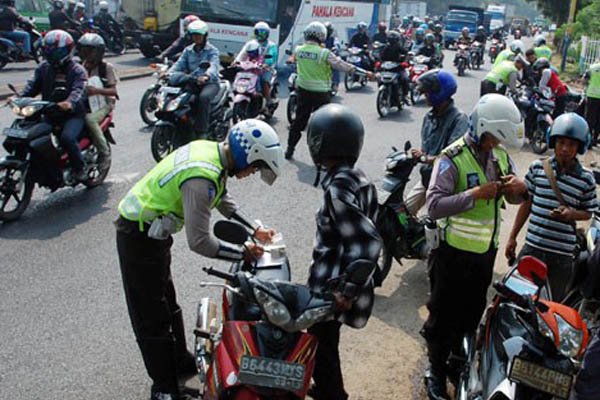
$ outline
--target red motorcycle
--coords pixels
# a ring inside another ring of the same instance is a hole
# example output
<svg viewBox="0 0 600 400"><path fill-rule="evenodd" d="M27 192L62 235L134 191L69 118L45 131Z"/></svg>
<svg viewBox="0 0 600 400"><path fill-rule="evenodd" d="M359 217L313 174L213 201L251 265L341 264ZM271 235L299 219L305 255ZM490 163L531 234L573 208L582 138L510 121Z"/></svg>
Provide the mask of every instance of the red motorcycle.
<svg viewBox="0 0 600 400"><path fill-rule="evenodd" d="M410 93L411 101L413 105L420 101L422 94L418 88L417 82L418 78L429 70L429 65L431 58L423 55L419 55L411 60L409 64L410 64L408 71L409 71L410 87Z"/></svg>
<svg viewBox="0 0 600 400"><path fill-rule="evenodd" d="M457 51L455 63L457 67L458 72L458 76L464 76L466 68L469 68L470 62L469 63L470 55L470 46L459 42L458 46L458 51Z"/></svg>
<svg viewBox="0 0 600 400"><path fill-rule="evenodd" d="M503 42L497 39L493 38L491 42L489 51L490 63L493 65L498 55L505 47Z"/></svg>
<svg viewBox="0 0 600 400"><path fill-rule="evenodd" d="M312 293L307 287L290 282L290 268L285 252L285 245L265 246L265 255L253 263L235 262L228 273L209 268L203 268L207 274L226 280L226 284L202 282L202 287L215 286L223 288L222 324L217 323L216 304L208 298L201 299L198 309L195 351L204 400L255 400L266 399L275 400L304 399L307 393L314 368L317 339L306 332L307 328L331 315L333 311L334 299L332 295ZM330 282L333 291L339 292L350 298L355 298L358 288L370 280L374 269L374 263L358 260L347 267L345 275ZM216 236L228 242L241 245L248 239L248 233L241 225L226 221L220 221L215 224L214 231Z"/></svg>

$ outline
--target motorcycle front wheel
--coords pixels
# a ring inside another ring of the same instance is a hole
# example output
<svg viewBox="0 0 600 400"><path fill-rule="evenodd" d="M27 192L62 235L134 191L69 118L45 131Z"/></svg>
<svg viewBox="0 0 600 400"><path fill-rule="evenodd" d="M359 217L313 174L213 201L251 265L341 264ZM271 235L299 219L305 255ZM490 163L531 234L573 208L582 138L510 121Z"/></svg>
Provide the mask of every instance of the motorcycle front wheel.
<svg viewBox="0 0 600 400"><path fill-rule="evenodd" d="M350 73L345 73L344 80L344 86L346 90L347 91L352 90L354 81L354 74Z"/></svg>
<svg viewBox="0 0 600 400"><path fill-rule="evenodd" d="M297 106L297 95L295 94L291 94L288 99L286 112L288 121L291 125L295 120L296 118Z"/></svg>
<svg viewBox="0 0 600 400"><path fill-rule="evenodd" d="M545 132L540 128L542 127L537 126L530 140L531 145L533 150L536 154L542 154L546 152L548 146L546 140L546 136Z"/></svg>
<svg viewBox="0 0 600 400"><path fill-rule="evenodd" d="M139 112L142 119L147 126L152 126L156 123L157 119L154 114L158 107L158 97L157 99L158 90L153 87L147 89L144 94L140 102Z"/></svg>
<svg viewBox="0 0 600 400"><path fill-rule="evenodd" d="M421 100L421 92L415 87L414 87L411 88L410 93L411 103L414 105Z"/></svg>
<svg viewBox="0 0 600 400"><path fill-rule="evenodd" d="M154 158L156 162L159 162L174 150L174 141L175 129L170 126L154 126L151 141L151 151Z"/></svg>
<svg viewBox="0 0 600 400"><path fill-rule="evenodd" d="M390 108L389 93L389 88L384 88L383 90L379 90L377 96L376 105L377 111L381 118L385 118L389 113Z"/></svg>
<svg viewBox="0 0 600 400"><path fill-rule="evenodd" d="M481 61L479 56L477 54L474 58L473 63L473 69L478 70L480 69Z"/></svg>
<svg viewBox="0 0 600 400"><path fill-rule="evenodd" d="M458 62L458 76L460 77L464 76L465 72L465 61L462 59L461 58Z"/></svg>
<svg viewBox="0 0 600 400"><path fill-rule="evenodd" d="M20 218L30 203L35 183L32 178L28 173L28 169L22 170L4 166L0 166L0 221L12 221Z"/></svg>

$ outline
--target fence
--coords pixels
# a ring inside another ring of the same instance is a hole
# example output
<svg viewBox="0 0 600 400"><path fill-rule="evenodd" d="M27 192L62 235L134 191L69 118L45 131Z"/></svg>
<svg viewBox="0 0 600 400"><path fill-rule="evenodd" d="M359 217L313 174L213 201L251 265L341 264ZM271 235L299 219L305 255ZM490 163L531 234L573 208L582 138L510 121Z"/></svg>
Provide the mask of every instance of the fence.
<svg viewBox="0 0 600 400"><path fill-rule="evenodd" d="M581 51L579 61L579 69L582 74L588 69L590 65L600 60L600 40L596 39L591 39L586 36L582 36L581 41Z"/></svg>

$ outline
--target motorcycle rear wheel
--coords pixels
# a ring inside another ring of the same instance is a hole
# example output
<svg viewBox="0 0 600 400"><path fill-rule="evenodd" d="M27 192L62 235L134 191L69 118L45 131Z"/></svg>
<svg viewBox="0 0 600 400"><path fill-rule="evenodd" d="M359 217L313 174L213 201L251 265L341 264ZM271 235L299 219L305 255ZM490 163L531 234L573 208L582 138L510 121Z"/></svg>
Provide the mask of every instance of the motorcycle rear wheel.
<svg viewBox="0 0 600 400"><path fill-rule="evenodd" d="M8 222L20 218L30 203L35 183L31 176L28 173L28 169L24 172L18 169L8 167L0 166L0 221ZM15 208L9 211L5 210L12 198L17 203ZM13 177L16 172L21 175L17 178ZM19 191L15 190L17 185L20 185Z"/></svg>
<svg viewBox="0 0 600 400"><path fill-rule="evenodd" d="M88 172L88 180L82 183L88 188L93 188L98 186L102 184L106 178L110 169L110 165L104 170L100 170L97 162ZM97 150L94 146L94 149L97 153ZM109 153L110 151L110 145L109 148Z"/></svg>
<svg viewBox="0 0 600 400"><path fill-rule="evenodd" d="M151 126L155 124L158 119L154 116L154 112L158 109L157 89L153 88L149 88L145 91L140 103L139 111L142 119L146 125Z"/></svg>
<svg viewBox="0 0 600 400"><path fill-rule="evenodd" d="M389 98L388 94L388 90L389 89L379 90L376 101L376 105L377 111L380 116L380 117L384 118L388 115L390 110L390 106L388 98Z"/></svg>
<svg viewBox="0 0 600 400"><path fill-rule="evenodd" d="M233 119L234 123L235 123L248 119L249 110L250 106L250 103L246 101L242 101L244 102L235 103L233 107Z"/></svg>
<svg viewBox="0 0 600 400"><path fill-rule="evenodd" d="M415 87L413 87L412 89L411 87L410 93L411 103L414 105L421 100L421 96L422 96L421 92Z"/></svg>
<svg viewBox="0 0 600 400"><path fill-rule="evenodd" d="M287 108L286 113L288 122L291 124L295 121L296 117L297 107L297 95L294 94L289 96L287 104Z"/></svg>
<svg viewBox="0 0 600 400"><path fill-rule="evenodd" d="M151 141L151 151L154 159L159 162L173 151L175 150L174 143L174 138L175 132L173 127L160 125L162 126L154 126Z"/></svg>

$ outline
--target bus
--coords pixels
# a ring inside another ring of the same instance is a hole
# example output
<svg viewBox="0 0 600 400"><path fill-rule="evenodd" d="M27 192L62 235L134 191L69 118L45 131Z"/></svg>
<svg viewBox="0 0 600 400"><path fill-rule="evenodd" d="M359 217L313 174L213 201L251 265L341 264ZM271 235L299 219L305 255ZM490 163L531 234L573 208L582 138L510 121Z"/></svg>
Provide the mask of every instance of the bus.
<svg viewBox="0 0 600 400"><path fill-rule="evenodd" d="M43 0L15 0L15 9L22 15L27 18L33 17L35 20L36 29L40 31L48 31L50 26L49 25L48 13L52 10L52 6L50 2Z"/></svg>
<svg viewBox="0 0 600 400"><path fill-rule="evenodd" d="M271 28L270 40L274 41L279 47L278 66L284 66L286 57L285 50L292 50L303 41L303 30L311 21L332 22L338 38L342 43L347 43L356 31L357 24L362 21L368 24L370 33L374 33L380 21L390 22L392 14L391 0L330 0L326 1L316 0L181 0L182 17L193 13L209 24L209 40L224 54L237 54L245 43L253 37L253 27L256 22L261 21L267 22Z"/></svg>

